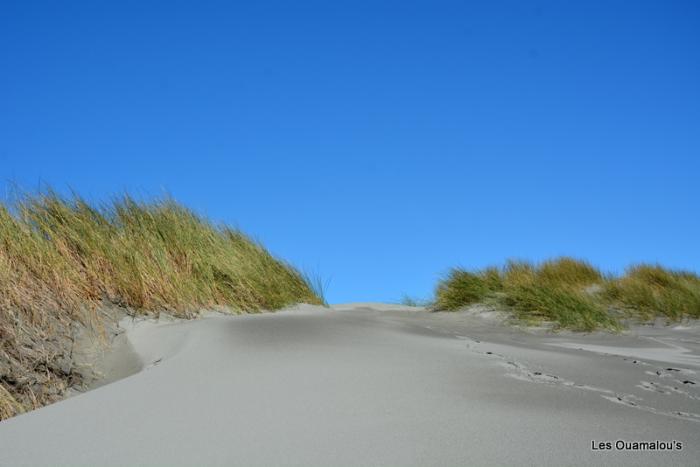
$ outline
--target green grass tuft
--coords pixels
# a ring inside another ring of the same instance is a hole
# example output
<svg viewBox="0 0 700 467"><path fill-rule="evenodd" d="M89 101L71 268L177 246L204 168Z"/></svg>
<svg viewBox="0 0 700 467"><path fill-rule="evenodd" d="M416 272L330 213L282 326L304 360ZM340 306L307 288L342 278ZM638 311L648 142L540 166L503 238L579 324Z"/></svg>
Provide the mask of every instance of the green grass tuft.
<svg viewBox="0 0 700 467"><path fill-rule="evenodd" d="M557 327L580 331L591 331L597 328L617 329L619 326L616 320L610 315L602 305L583 292L575 288L554 286L550 283L535 282L518 285L508 289L504 302L514 310L517 317L527 322L537 322L542 320L554 322Z"/></svg>
<svg viewBox="0 0 700 467"><path fill-rule="evenodd" d="M584 261L568 257L563 257L543 262L537 269L538 280L542 283L551 284L558 286L566 285L576 287L589 285L603 282L603 275L599 270L588 263Z"/></svg>
<svg viewBox="0 0 700 467"><path fill-rule="evenodd" d="M515 316L527 322L552 321L559 327L587 331L599 328L618 329L620 325L617 316L622 309L628 317L644 320L649 320L661 315L673 320L688 318L700 318L700 277L693 272L669 270L658 265L639 265L629 268L623 277L606 276L589 263L574 258L564 257L547 261L538 265L524 261L510 261L501 269L493 267L474 272L456 269L439 283L436 290L434 308L440 310L455 310L475 303L496 300L502 305L512 310Z"/></svg>
<svg viewBox="0 0 700 467"><path fill-rule="evenodd" d="M461 269L453 269L447 278L439 284L436 293L436 308L443 310L454 310L471 304L480 302L484 300L490 292L489 283L482 273L476 272L471 272Z"/></svg>
<svg viewBox="0 0 700 467"><path fill-rule="evenodd" d="M425 299L413 297L409 295L404 294L398 302L398 304L405 306L414 307L427 307L431 305L430 301Z"/></svg>
<svg viewBox="0 0 700 467"><path fill-rule="evenodd" d="M612 303L624 309L629 313L640 315L644 318L649 319L659 315L664 316L672 320L677 320L685 317L700 318L700 277L696 274L690 272L669 270L657 265L640 264L629 268L624 276L610 281L605 286L604 295Z"/></svg>
<svg viewBox="0 0 700 467"><path fill-rule="evenodd" d="M598 327L617 328L617 321L607 314L605 308L586 292L587 287L604 282L603 275L595 268L586 262L566 257L562 257L537 265L524 261L511 260L502 268L491 267L481 271L471 272L460 269L453 270L446 279L439 283L436 292L435 308L439 310L455 310L476 303L495 300L505 307L512 309L516 317L529 322L534 322L542 320L553 321L559 327L580 330L591 330Z"/></svg>

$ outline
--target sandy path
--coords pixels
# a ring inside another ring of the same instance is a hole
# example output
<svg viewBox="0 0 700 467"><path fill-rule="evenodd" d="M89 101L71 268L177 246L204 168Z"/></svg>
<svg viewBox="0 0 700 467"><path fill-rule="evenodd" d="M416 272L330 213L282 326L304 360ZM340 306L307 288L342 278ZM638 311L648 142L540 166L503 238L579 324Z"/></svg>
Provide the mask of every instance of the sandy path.
<svg viewBox="0 0 700 467"><path fill-rule="evenodd" d="M450 465L697 465L700 454L700 328L643 330L630 336L543 336L517 331L468 313L432 314L376 305L351 305L329 310L309 306L274 314L235 317L214 315L195 321L158 324L151 322L125 323L131 351L123 358L140 358L144 371L37 411L0 423L0 465ZM684 445L680 452L593 452L590 441L679 441Z"/></svg>

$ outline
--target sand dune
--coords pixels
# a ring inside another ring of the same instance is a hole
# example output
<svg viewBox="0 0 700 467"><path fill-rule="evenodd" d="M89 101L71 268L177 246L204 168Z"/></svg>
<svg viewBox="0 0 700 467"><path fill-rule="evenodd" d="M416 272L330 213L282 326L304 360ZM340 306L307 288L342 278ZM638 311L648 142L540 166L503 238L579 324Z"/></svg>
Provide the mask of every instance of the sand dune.
<svg viewBox="0 0 700 467"><path fill-rule="evenodd" d="M634 328L625 336L598 334L586 336L517 330L501 324L497 318L475 313L427 313L404 307L369 304L352 304L326 308L303 306L273 314L241 316L208 315L195 321L121 321L125 338L105 360L107 381L127 376L53 405L0 423L0 465L450 465L696 465L700 456L700 326ZM681 441L683 450L656 452L593 451L591 442Z"/></svg>

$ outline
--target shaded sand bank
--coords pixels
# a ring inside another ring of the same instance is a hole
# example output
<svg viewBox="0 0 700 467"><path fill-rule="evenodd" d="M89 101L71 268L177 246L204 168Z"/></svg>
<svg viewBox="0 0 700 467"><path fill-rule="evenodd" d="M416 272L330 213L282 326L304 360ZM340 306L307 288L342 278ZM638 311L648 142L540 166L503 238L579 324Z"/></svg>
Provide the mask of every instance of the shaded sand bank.
<svg viewBox="0 0 700 467"><path fill-rule="evenodd" d="M696 323L680 327L639 327L622 336L559 334L517 330L501 324L496 316L471 313L427 313L400 306L353 304L325 308L305 306L273 314L242 316L208 315L200 320L159 322L122 320L128 347L108 356L107 370L140 372L47 407L0 423L0 465L465 465L696 465L700 456L700 328ZM592 451L591 442L680 441L683 449L667 452Z"/></svg>

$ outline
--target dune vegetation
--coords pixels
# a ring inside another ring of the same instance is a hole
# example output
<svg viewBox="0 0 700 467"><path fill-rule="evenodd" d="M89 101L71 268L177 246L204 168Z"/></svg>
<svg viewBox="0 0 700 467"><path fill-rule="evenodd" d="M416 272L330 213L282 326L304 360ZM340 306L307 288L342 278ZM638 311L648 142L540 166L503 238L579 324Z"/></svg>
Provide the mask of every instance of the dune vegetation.
<svg viewBox="0 0 700 467"><path fill-rule="evenodd" d="M621 329L621 321L626 318L648 320L661 316L671 320L687 318L700 318L700 276L691 272L670 270L658 265L636 265L631 267L620 277L602 273L599 269L584 261L566 257L561 257L538 264L521 261L510 261L503 267L492 267L476 271L453 269L437 286L433 308L437 310L456 310L477 303L491 304L511 311L516 318L530 323L548 321L561 328L584 331L590 331L598 328Z"/></svg>
<svg viewBox="0 0 700 467"><path fill-rule="evenodd" d="M63 197L49 191L41 194L21 197L16 202L0 205L0 419L55 401L80 377L71 370L70 356L75 325L100 329L100 315L97 310L103 305L116 305L127 308L131 314L164 311L179 317L194 317L200 309L220 309L232 312L249 312L278 309L294 303L323 303L322 299L303 275L291 266L275 258L260 245L238 231L225 226L217 226L170 199L142 202L125 195L104 205L91 204L77 196Z"/></svg>
<svg viewBox="0 0 700 467"><path fill-rule="evenodd" d="M643 318L650 319L658 315L666 316L671 320L678 320L686 317L700 318L700 277L696 274L685 271L675 271L666 269L658 265L637 265L628 269L627 273L619 279L605 282L604 297L628 312L638 315Z"/></svg>

